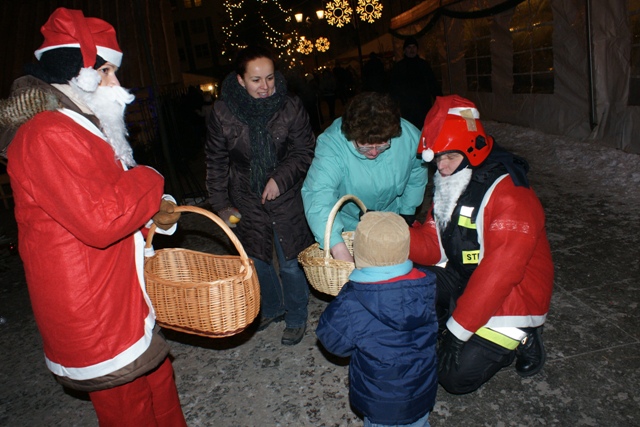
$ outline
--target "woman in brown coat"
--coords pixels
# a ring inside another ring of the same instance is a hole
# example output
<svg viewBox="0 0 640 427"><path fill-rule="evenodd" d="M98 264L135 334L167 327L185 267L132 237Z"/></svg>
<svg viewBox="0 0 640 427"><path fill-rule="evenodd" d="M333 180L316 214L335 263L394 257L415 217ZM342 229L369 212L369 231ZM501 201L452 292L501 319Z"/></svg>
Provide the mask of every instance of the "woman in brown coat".
<svg viewBox="0 0 640 427"><path fill-rule="evenodd" d="M293 345L300 342L306 330L307 308L309 288L303 271L297 261L298 253L313 243L314 239L306 222L300 190L313 157L315 140L307 114L298 98L288 95L285 79L274 67L274 62L269 51L265 48L250 46L239 52L236 62L236 69L223 81L220 100L215 103L209 121L206 147L207 167L207 188L213 209L231 226L255 264L261 288L261 316L259 330L265 329L269 324L285 320L286 326L282 339L283 345ZM274 245L279 267L279 277L274 267L273 259Z"/></svg>

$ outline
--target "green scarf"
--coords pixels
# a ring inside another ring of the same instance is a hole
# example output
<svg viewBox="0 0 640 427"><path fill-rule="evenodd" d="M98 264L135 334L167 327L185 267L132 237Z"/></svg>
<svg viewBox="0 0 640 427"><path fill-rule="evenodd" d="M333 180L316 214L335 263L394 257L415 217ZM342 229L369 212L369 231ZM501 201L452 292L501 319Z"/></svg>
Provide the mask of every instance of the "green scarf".
<svg viewBox="0 0 640 427"><path fill-rule="evenodd" d="M287 89L285 77L279 72L275 71L275 91L273 95L267 98L252 98L244 87L240 85L235 72L230 73L223 82L221 90L221 98L226 104L234 116L249 127L251 155L250 164L251 169L250 178L251 190L260 197L271 174L277 166L277 154L270 135L266 128L269 121L282 107L286 99Z"/></svg>

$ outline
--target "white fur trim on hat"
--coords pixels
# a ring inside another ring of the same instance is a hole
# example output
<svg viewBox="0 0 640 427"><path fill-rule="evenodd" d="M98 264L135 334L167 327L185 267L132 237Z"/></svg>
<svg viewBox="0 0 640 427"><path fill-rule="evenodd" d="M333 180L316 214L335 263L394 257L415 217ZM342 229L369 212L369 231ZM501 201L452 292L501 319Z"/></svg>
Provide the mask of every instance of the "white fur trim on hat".
<svg viewBox="0 0 640 427"><path fill-rule="evenodd" d="M434 158L434 153L432 149L427 149L422 152L422 157L423 161L427 162L431 162Z"/></svg>
<svg viewBox="0 0 640 427"><path fill-rule="evenodd" d="M101 46L96 46L97 54L101 57L106 61L120 68L122 61L123 53L116 50ZM40 60L43 53L47 51L59 48L80 48L80 43L70 43L68 44L64 44L53 46L46 47L41 49L39 49L34 52L36 59Z"/></svg>
<svg viewBox="0 0 640 427"><path fill-rule="evenodd" d="M101 82L101 78L99 74L95 69L89 67L87 68L82 68L78 76L73 78L72 80L78 87L86 92L95 92L97 88Z"/></svg>

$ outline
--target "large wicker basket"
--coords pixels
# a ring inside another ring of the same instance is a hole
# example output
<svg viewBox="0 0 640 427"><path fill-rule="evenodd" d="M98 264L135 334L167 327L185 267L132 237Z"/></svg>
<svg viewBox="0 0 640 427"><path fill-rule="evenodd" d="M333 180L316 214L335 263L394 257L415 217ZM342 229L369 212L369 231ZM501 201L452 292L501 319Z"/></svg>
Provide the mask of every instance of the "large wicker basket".
<svg viewBox="0 0 640 427"><path fill-rule="evenodd" d="M244 250L240 242L224 221L209 211L198 207L188 206L178 206L175 211L196 213L206 216L222 228L240 255L215 255L179 248L158 250L144 262L146 289L155 309L157 323L163 327L183 332L209 337L225 337L239 333L249 325L257 316L260 306L260 293L259 284L253 263ZM146 248L151 249L155 226L152 226L147 237Z"/></svg>
<svg viewBox="0 0 640 427"><path fill-rule="evenodd" d="M354 263L340 260L333 259L330 253L330 237L334 221L339 210L346 201L354 201L364 213L366 208L362 201L355 196L351 195L345 195L336 203L330 212L325 231L324 240L324 250L320 249L319 244L315 243L301 252L298 256L298 260L303 267L308 280L312 287L321 292L334 296L338 294L342 287L348 280L349 275L355 267ZM353 245L354 231L342 232L342 237L350 252L353 256Z"/></svg>

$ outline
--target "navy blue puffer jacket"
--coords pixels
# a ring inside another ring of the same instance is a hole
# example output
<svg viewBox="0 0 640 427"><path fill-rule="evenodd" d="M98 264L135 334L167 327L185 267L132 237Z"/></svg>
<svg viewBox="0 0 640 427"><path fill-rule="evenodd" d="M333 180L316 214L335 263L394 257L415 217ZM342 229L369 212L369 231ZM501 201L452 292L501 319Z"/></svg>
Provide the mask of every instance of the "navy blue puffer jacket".
<svg viewBox="0 0 640 427"><path fill-rule="evenodd" d="M437 323L435 311L435 276L430 272L414 269L410 274L387 282L367 283L347 282L338 295L328 306L321 317L316 332L318 338L327 350L340 357L350 356L350 398L352 406L374 423L387 424L408 424L416 421L433 408L437 390L437 370L436 347Z"/></svg>

